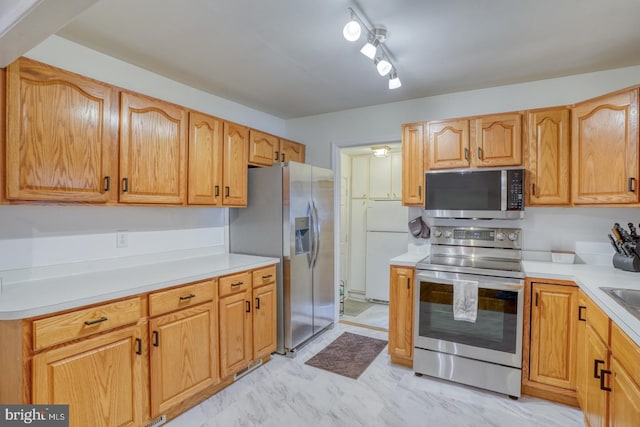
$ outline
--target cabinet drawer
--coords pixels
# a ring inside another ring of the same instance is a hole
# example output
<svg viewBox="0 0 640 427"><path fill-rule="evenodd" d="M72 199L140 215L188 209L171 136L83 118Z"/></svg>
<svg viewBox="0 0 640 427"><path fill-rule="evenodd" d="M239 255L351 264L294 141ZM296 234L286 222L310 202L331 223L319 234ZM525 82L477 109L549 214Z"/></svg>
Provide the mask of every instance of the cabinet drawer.
<svg viewBox="0 0 640 427"><path fill-rule="evenodd" d="M250 288L251 284L251 272L244 272L236 274L223 277L219 279L219 296L221 297L238 292L244 291Z"/></svg>
<svg viewBox="0 0 640 427"><path fill-rule="evenodd" d="M275 283L276 277L276 266L269 266L263 268L257 269L253 271L253 287L255 288L266 285L270 284Z"/></svg>
<svg viewBox="0 0 640 427"><path fill-rule="evenodd" d="M609 318L591 299L587 297L586 300L587 305L586 314L587 322L597 333L601 339L605 344L609 344Z"/></svg>
<svg viewBox="0 0 640 427"><path fill-rule="evenodd" d="M633 342L616 324L612 322L611 331L611 350L613 355L626 370L636 383L636 384L640 385L640 372L637 368L640 358L640 347Z"/></svg>
<svg viewBox="0 0 640 427"><path fill-rule="evenodd" d="M90 308L75 311L34 321L33 326L33 339L34 351L61 343L137 322L140 318L145 317L140 297L136 297L112 303Z"/></svg>
<svg viewBox="0 0 640 427"><path fill-rule="evenodd" d="M207 280L207 281L195 283L177 288L153 293L149 295L149 314L151 317L170 312L179 309L199 304L200 303L212 300L214 296L214 288L215 280Z"/></svg>

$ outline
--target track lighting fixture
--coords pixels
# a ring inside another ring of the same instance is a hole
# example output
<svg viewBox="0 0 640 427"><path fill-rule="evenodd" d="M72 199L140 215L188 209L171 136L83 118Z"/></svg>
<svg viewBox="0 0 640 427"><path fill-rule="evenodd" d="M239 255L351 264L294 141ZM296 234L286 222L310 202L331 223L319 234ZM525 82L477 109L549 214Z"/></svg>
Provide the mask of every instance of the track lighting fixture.
<svg viewBox="0 0 640 427"><path fill-rule="evenodd" d="M352 42L358 40L362 33L362 27L365 31L367 36L367 42L359 51L373 61L380 76L385 76L393 71L389 78L389 89L395 89L401 86L395 66L390 62L391 54L384 44L387 38L387 30L382 27L373 27L365 22L352 8L348 8L350 15L350 21L343 27L343 35L345 39Z"/></svg>

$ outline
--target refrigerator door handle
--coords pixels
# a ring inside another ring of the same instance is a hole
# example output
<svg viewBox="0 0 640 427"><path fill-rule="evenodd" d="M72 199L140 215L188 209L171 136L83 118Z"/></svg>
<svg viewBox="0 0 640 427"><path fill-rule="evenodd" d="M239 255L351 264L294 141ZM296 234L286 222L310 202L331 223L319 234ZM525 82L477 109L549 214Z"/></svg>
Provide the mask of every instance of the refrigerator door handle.
<svg viewBox="0 0 640 427"><path fill-rule="evenodd" d="M318 218L318 211L315 199L312 199L311 203L312 207L313 227L313 257L312 268L314 268L316 264L319 251L320 241L320 226Z"/></svg>
<svg viewBox="0 0 640 427"><path fill-rule="evenodd" d="M307 255L308 264L310 269L314 268L313 267L314 261L314 254L315 228L313 214L313 209L310 200L307 203L307 210L306 214L309 221L309 231L311 239L311 247Z"/></svg>

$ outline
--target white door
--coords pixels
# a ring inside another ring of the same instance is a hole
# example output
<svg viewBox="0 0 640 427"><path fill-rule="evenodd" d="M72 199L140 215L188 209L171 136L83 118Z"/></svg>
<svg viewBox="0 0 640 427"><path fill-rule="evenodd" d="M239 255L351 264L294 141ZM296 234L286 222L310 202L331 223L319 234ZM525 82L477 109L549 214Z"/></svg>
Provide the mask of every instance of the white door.
<svg viewBox="0 0 640 427"><path fill-rule="evenodd" d="M352 199L350 213L350 245L349 268L349 276L348 289L349 293L355 293L364 294L365 288L365 275L366 261L365 257L366 249L366 229L367 223L366 219L367 211L367 199Z"/></svg>

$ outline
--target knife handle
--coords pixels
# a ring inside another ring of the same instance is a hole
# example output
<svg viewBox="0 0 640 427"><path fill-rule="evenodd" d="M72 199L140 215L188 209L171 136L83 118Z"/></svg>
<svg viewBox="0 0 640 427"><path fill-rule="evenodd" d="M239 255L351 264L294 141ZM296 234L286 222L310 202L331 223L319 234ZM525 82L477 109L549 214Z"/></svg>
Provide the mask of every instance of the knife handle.
<svg viewBox="0 0 640 427"><path fill-rule="evenodd" d="M621 242L623 241L621 234L619 231L619 225L617 222L612 229L611 228L612 233L615 238L616 241Z"/></svg>
<svg viewBox="0 0 640 427"><path fill-rule="evenodd" d="M609 239L616 253L621 254L621 252L617 244L615 239L614 238L611 234L608 234Z"/></svg>

